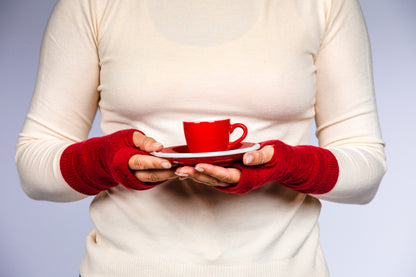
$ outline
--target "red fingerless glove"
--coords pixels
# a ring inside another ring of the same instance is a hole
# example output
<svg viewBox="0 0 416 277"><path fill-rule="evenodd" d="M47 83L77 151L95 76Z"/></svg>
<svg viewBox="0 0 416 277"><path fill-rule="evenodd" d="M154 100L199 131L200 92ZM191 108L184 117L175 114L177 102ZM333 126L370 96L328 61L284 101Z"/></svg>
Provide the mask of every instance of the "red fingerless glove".
<svg viewBox="0 0 416 277"><path fill-rule="evenodd" d="M128 166L128 162L131 157L136 154L140 154L147 155L147 153L136 148L133 141L133 133L138 130L130 129L116 132L112 134L87 140L73 144L66 148L62 154L60 160L60 167L62 175L65 180L74 190L87 195L94 195L117 185L121 184L128 188L138 190L143 190L150 189L160 183L143 183L136 178Z"/></svg>
<svg viewBox="0 0 416 277"><path fill-rule="evenodd" d="M261 143L261 147L271 144L274 148L274 154L270 162L266 164L258 166L246 166L241 162L234 163L233 167L240 169L242 172L240 180L236 186L226 187L216 187L216 189L227 192L239 194L243 194L270 182L277 182L282 185L298 192L309 194L323 194L329 192L335 185L337 181L339 173L338 163L335 157L329 150L322 148L308 145L296 146L290 146L278 140L273 141L268 141Z"/></svg>

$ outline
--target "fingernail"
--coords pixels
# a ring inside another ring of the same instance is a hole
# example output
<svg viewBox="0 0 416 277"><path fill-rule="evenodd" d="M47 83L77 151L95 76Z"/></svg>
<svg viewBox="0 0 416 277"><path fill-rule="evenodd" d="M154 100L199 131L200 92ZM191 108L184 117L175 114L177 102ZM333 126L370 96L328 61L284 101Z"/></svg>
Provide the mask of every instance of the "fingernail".
<svg viewBox="0 0 416 277"><path fill-rule="evenodd" d="M199 172L204 172L204 169L199 167L195 167L195 170Z"/></svg>
<svg viewBox="0 0 416 277"><path fill-rule="evenodd" d="M245 164L250 164L253 160L254 159L252 155L247 155L249 156L245 157Z"/></svg>
<svg viewBox="0 0 416 277"><path fill-rule="evenodd" d="M162 143L156 142L152 144L153 149L154 148L158 148L164 145L160 144Z"/></svg>
<svg viewBox="0 0 416 277"><path fill-rule="evenodd" d="M175 175L179 176L180 177L188 177L189 175L184 173L176 172L175 171Z"/></svg>
<svg viewBox="0 0 416 277"><path fill-rule="evenodd" d="M163 168L167 169L171 168L171 164L168 162L162 162L162 164L161 164Z"/></svg>

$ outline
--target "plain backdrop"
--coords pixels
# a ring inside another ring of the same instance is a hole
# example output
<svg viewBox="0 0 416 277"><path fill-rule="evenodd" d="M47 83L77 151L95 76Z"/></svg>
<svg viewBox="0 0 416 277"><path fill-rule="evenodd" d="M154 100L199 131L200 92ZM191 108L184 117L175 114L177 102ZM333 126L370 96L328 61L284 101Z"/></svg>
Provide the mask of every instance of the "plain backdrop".
<svg viewBox="0 0 416 277"><path fill-rule="evenodd" d="M324 202L321 218L321 240L332 277L338 277L412 277L416 276L416 202L414 198L416 191L415 181L416 97L415 85L416 79L416 0L360 0L366 19L372 44L376 92L380 120L385 141L389 168L375 199L368 205L347 205ZM15 277L78 276L79 264L84 254L84 238L92 227L88 212L90 198L78 202L62 204L31 200L25 195L20 187L14 159L16 141L29 105L35 82L40 44L44 28L56 0L0 0L0 111L1 115L0 154L1 185L0 196L0 276ZM100 135L99 125L95 124L90 136Z"/></svg>

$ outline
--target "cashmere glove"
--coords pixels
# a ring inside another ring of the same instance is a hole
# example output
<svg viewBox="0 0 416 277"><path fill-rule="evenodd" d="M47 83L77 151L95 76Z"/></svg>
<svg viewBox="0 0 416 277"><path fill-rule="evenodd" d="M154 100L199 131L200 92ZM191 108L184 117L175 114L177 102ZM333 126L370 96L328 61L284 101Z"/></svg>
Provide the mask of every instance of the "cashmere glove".
<svg viewBox="0 0 416 277"><path fill-rule="evenodd" d="M139 130L129 129L116 132L112 134L100 137L92 138L68 146L63 152L60 159L60 167L62 175L65 180L74 190L87 195L94 195L100 192L121 184L127 188L137 190L147 190L161 183L144 183L138 180L128 166L128 161L135 154L148 155L148 153L137 149L133 140L133 133Z"/></svg>
<svg viewBox="0 0 416 277"><path fill-rule="evenodd" d="M237 162L231 166L242 171L238 185L227 187L215 187L221 191L239 194L243 194L271 182L276 182L282 185L298 192L310 194L323 194L329 192L335 185L337 181L339 173L338 163L335 157L329 150L322 148L308 145L292 146L286 144L278 140L261 142L261 148L270 144L274 149L274 153L272 158L267 164L256 166L246 166L241 162Z"/></svg>

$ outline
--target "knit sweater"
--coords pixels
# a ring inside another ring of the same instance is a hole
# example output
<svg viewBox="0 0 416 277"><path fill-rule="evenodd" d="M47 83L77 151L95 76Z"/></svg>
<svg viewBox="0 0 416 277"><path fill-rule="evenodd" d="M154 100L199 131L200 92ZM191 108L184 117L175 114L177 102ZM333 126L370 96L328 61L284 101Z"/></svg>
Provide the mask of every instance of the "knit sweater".
<svg viewBox="0 0 416 277"><path fill-rule="evenodd" d="M90 212L95 227L87 237L85 256L80 269L82 277L99 276L329 276L319 241L319 227L320 199L345 203L366 203L374 197L386 168L374 94L369 41L363 17L357 0L223 0L219 1L185 0L59 0L48 23L43 40L35 92L17 145L16 160L23 189L31 198L53 201L76 201L87 196L72 189L62 176L59 165L61 154L71 144L87 139L97 110L101 113L101 127L105 134L134 127L167 146L185 144L181 123L188 118L212 116L229 116L233 122L242 122L250 129L246 141L255 142L277 139L291 145L307 144L311 126L315 122L319 146L331 151L339 164L339 175L336 185L330 192L318 195L300 193L273 182L241 195L225 192L188 180L173 179L147 190L132 190L120 185L99 193L92 202Z"/></svg>

